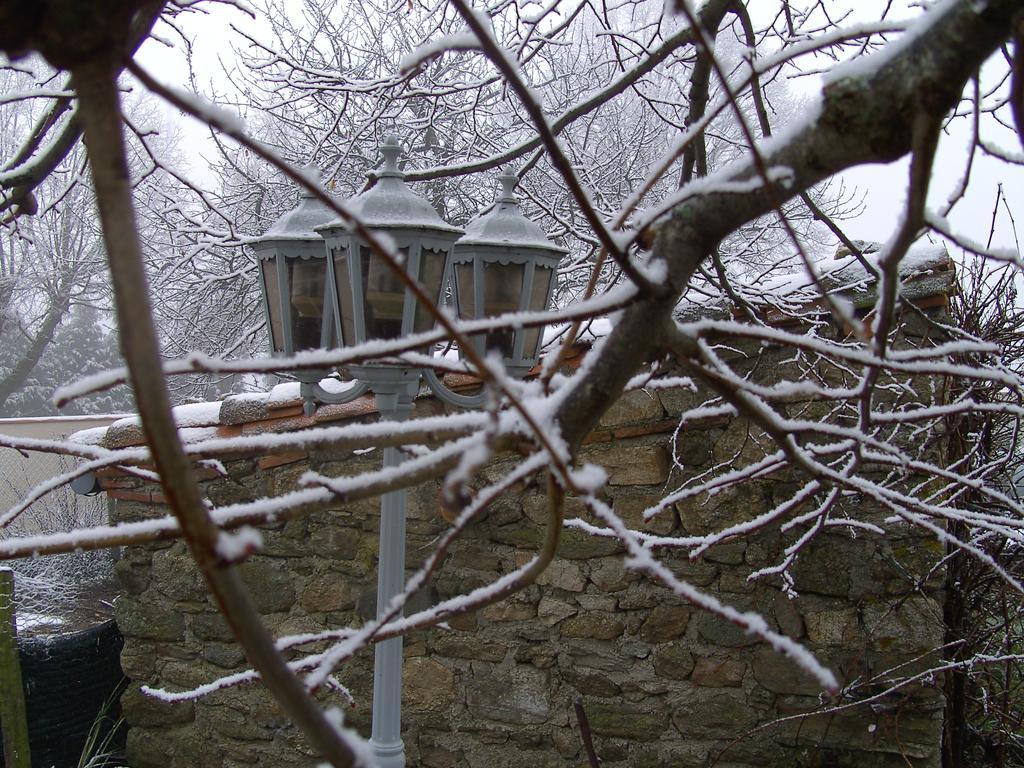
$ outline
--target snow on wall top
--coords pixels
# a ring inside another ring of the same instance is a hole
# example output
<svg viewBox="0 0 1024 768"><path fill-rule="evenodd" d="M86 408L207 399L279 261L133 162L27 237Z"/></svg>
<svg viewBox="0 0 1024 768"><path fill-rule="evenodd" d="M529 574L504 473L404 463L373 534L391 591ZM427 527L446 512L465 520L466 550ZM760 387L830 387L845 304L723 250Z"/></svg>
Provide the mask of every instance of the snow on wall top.
<svg viewBox="0 0 1024 768"><path fill-rule="evenodd" d="M820 300L822 291L847 300L859 309L869 308L875 302L874 284L877 280L847 248L840 248L834 257L820 260L814 264L821 281L820 285L806 270L781 274L771 271L735 285L737 292L756 306L796 309L814 306ZM912 246L898 265L902 298L913 300L950 293L956 280L953 262L944 244L924 242ZM725 314L729 311L723 298L696 295L683 297L676 314L689 319L706 312ZM866 263L877 267L882 247L876 243L856 241Z"/></svg>
<svg viewBox="0 0 1024 768"><path fill-rule="evenodd" d="M285 382L265 392L230 395L224 401L182 405L174 408L174 416L183 440L189 442L217 435L227 436L241 433L262 424L259 430L286 431L337 420L367 417L376 413L374 398L370 393L347 404L321 406L313 416L303 414L299 382ZM948 294L954 283L953 263L943 245L924 244L913 247L900 264L903 297L914 300ZM834 258L820 261L816 264L826 289L851 300L857 306L865 306L874 301L872 286L874 279L855 256L840 250ZM819 289L810 275L805 274L772 275L739 287L759 303L805 306L819 299ZM144 436L137 415L116 420L109 426L76 432L68 438L71 442L117 448L143 444ZM607 335L614 324L607 318L595 318L584 325L577 341L577 360L594 341ZM726 308L705 298L703 302L684 299L678 312L683 315L724 312ZM329 377L320 383L326 390L341 392L355 384ZM868 263L878 263L878 246L868 243L858 243ZM545 331L545 341L557 342L566 326L556 324ZM461 384L472 381L462 377Z"/></svg>

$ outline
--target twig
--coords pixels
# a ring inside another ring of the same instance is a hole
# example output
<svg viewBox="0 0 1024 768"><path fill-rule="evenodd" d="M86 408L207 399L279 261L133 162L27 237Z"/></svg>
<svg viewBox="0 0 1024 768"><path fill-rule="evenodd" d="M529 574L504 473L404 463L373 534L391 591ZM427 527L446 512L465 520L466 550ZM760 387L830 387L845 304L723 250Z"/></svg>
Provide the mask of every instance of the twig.
<svg viewBox="0 0 1024 768"><path fill-rule="evenodd" d="M581 696L577 697L574 702L574 709L580 730L580 736L591 768L599 768L600 764L600 760L595 751L588 719L584 710Z"/></svg>

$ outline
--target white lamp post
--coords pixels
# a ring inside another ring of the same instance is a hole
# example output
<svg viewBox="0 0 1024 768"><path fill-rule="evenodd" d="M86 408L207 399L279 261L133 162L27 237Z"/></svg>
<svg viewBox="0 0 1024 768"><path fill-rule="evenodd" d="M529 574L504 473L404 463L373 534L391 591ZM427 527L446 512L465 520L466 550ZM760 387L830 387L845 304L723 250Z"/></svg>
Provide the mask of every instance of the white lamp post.
<svg viewBox="0 0 1024 768"><path fill-rule="evenodd" d="M398 165L401 152L397 138L389 135L380 149L385 161L375 186L346 203L361 223L375 233L385 235L401 255L403 268L435 303L440 302L455 254L455 292L459 317L476 319L511 311L544 310L550 300L557 263L566 251L551 244L537 225L523 217L513 194L517 179L507 170L501 178L503 192L491 210L469 224L465 232L444 222L428 202L408 189ZM335 338L348 345L395 338L433 328L433 315L350 227L326 214L307 197L254 243L261 261L261 285L274 354L289 354L315 346L313 328L319 311L319 346L329 346ZM323 370L299 375L308 411L320 403L346 403L372 390L382 419L402 420L410 413L422 378L440 399L460 407L482 404L483 393L471 397L448 391L432 369L369 363L347 368L359 383L341 394L325 391L318 383ZM381 768L405 768L405 757L401 734L402 637L377 642L375 656L372 732L370 743ZM402 489L382 495L378 572L377 612L379 617L404 586L406 491ZM537 363L542 331L538 328L491 332L472 339L479 352L499 350L511 375L523 376ZM384 448L383 466L397 467L402 459L399 448Z"/></svg>

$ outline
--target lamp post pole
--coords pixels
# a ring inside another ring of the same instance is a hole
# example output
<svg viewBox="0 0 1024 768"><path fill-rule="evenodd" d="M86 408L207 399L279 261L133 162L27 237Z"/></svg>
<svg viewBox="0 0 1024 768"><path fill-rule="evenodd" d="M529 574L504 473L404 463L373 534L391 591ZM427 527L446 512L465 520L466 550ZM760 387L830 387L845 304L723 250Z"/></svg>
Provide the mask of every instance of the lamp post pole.
<svg viewBox="0 0 1024 768"><path fill-rule="evenodd" d="M441 301L446 280L450 275L460 318L475 319L516 311L537 312L547 308L554 288L556 269L566 250L550 243L540 227L523 216L513 193L518 180L509 168L499 178L503 189L492 208L469 223L465 231L444 222L430 204L407 187L399 163L401 150L397 137L387 136L380 148L385 163L374 186L347 202L348 210L368 228L387 236L409 277L437 304ZM306 196L252 243L260 262L260 282L273 355L290 356L303 349L397 338L431 329L433 317L357 234L312 196ZM402 421L411 413L421 380L443 401L457 407L480 407L487 393L468 395L451 392L432 369L371 362L347 367L356 383L343 392L326 391L319 383L327 371L297 372L307 414L314 412L317 403L345 403L372 391L382 420ZM402 637L376 643L371 747L380 768L406 768L401 731ZM405 590L405 489L382 494L378 567L377 618L384 616L395 597ZM510 376L524 377L537 361L542 337L541 328L518 328L489 332L470 341L479 354L499 353ZM383 453L383 468L397 468L403 460L399 447L386 447Z"/></svg>
<svg viewBox="0 0 1024 768"><path fill-rule="evenodd" d="M398 636L376 643L375 654L371 746L381 768L404 768L406 763L401 731L401 704L403 637ZM405 580L405 529L407 502L407 493L405 488L384 493L381 498L377 598L377 618L383 616L394 597L403 591ZM381 419L389 421L404 420L412 410L417 384L398 387L395 392L375 391L376 403ZM397 467L403 461L399 447L385 447L383 451L383 465L385 469Z"/></svg>

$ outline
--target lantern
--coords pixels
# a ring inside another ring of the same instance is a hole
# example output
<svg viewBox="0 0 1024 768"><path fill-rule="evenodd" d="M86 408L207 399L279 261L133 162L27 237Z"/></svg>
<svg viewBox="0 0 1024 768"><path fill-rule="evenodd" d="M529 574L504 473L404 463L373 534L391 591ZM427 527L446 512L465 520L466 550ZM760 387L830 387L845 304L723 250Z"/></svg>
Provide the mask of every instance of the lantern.
<svg viewBox="0 0 1024 768"><path fill-rule="evenodd" d="M300 351L331 346L331 322L325 322L325 311L329 311L326 290L327 268L323 241L315 228L333 219L335 215L322 201L304 192L296 208L284 214L260 237L251 242L258 258L264 311L268 327L272 354L279 356L290 356ZM321 374L307 372L309 377Z"/></svg>
<svg viewBox="0 0 1024 768"><path fill-rule="evenodd" d="M434 317L397 275L350 226L339 220L317 228L327 246L327 278L332 306L335 310L334 331L347 346L374 340L388 340L430 330L434 324ZM385 162L374 187L346 202L356 219L370 229L398 254L403 268L436 305L441 300L453 245L463 231L444 222L426 199L417 195L406 185L398 164L401 153L397 138L390 135L380 148Z"/></svg>
<svg viewBox="0 0 1024 768"><path fill-rule="evenodd" d="M540 312L547 309L554 289L557 267L567 250L551 243L541 228L522 214L514 193L518 178L507 167L499 178L502 193L491 209L468 224L464 236L456 243L453 258L456 297L459 316L463 319L479 319L512 312ZM500 329L472 337L478 353L498 352L504 359L506 368L512 376L523 376L536 364L542 339L541 327Z"/></svg>

